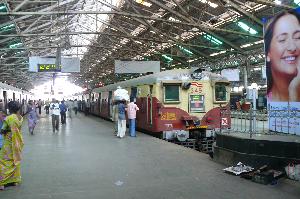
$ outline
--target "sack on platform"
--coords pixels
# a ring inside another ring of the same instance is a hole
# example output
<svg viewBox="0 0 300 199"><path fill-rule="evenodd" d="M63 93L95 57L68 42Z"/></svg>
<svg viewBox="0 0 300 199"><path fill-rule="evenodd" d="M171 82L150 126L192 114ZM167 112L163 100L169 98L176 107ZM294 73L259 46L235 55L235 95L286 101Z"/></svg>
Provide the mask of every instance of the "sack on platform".
<svg viewBox="0 0 300 199"><path fill-rule="evenodd" d="M289 165L285 167L286 175L287 173L288 178L295 180L300 181L300 164L294 165L296 164L289 164Z"/></svg>
<svg viewBox="0 0 300 199"><path fill-rule="evenodd" d="M124 100L129 101L129 98L128 91L124 89L119 88L115 91L114 92L114 100L116 101L120 101Z"/></svg>

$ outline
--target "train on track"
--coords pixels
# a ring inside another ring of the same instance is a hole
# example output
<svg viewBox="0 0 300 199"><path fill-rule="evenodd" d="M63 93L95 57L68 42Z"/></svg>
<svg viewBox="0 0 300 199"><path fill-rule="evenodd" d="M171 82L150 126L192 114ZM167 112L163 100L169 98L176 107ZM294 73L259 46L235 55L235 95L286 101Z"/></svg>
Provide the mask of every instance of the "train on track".
<svg viewBox="0 0 300 199"><path fill-rule="evenodd" d="M27 100L33 99L34 95L31 93L27 91L22 90L14 87L10 85L5 84L0 82L0 110L6 112L7 112L7 105L9 101L17 101L21 103L26 101L27 102L29 101Z"/></svg>
<svg viewBox="0 0 300 199"><path fill-rule="evenodd" d="M121 87L127 90L131 98L135 99L137 105L140 109L137 113L137 128L144 131L151 132L154 136L170 139L179 134L185 137L189 137L196 132L201 134L204 137L211 137L217 129L224 128L230 128L231 124L231 119L230 114L222 114L222 112L229 112L230 108L229 104L230 98L230 82L225 78L217 74L209 72L198 72L188 69L177 69L175 70L165 71L125 81L120 82L102 87L93 89L91 92L81 96L82 100L86 101L88 98L91 102L91 113L106 119L112 119L113 94L117 87Z"/></svg>

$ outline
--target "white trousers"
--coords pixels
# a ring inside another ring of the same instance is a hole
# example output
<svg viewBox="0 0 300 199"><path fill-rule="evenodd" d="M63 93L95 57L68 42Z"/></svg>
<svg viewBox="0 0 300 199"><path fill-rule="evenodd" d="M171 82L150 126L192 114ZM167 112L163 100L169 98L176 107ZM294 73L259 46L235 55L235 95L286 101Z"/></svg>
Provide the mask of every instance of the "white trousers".
<svg viewBox="0 0 300 199"><path fill-rule="evenodd" d="M122 138L123 137L125 136L126 128L126 120L122 120L118 119L118 131L117 136Z"/></svg>

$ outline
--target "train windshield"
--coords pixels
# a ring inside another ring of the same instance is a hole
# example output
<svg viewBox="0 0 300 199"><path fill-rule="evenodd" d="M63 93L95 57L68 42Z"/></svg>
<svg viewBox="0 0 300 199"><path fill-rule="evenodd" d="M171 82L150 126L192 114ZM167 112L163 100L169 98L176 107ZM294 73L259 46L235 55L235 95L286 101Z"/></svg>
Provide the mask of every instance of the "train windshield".
<svg viewBox="0 0 300 199"><path fill-rule="evenodd" d="M229 83L220 82L216 82L215 85L215 101L228 101L227 97L227 93L226 88L228 84Z"/></svg>
<svg viewBox="0 0 300 199"><path fill-rule="evenodd" d="M164 102L167 103L178 102L180 101L179 86L177 85L164 85Z"/></svg>

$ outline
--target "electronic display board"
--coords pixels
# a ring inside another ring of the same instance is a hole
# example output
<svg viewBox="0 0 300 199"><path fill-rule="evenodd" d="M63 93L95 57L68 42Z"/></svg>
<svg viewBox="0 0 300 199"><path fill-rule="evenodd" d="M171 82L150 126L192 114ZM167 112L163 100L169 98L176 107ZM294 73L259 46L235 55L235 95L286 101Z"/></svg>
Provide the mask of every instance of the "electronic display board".
<svg viewBox="0 0 300 199"><path fill-rule="evenodd" d="M194 112L195 113L199 112L203 112L205 111L204 102L204 95L190 95L189 98L189 106L190 112Z"/></svg>
<svg viewBox="0 0 300 199"><path fill-rule="evenodd" d="M62 66L60 65L61 66L57 66L54 64L38 64L38 72L61 72L61 70Z"/></svg>
<svg viewBox="0 0 300 199"><path fill-rule="evenodd" d="M77 57L62 57L61 60L59 67L56 67L56 58L54 57L29 57L29 71L34 72L67 72L65 73L74 72L80 72L80 59Z"/></svg>

